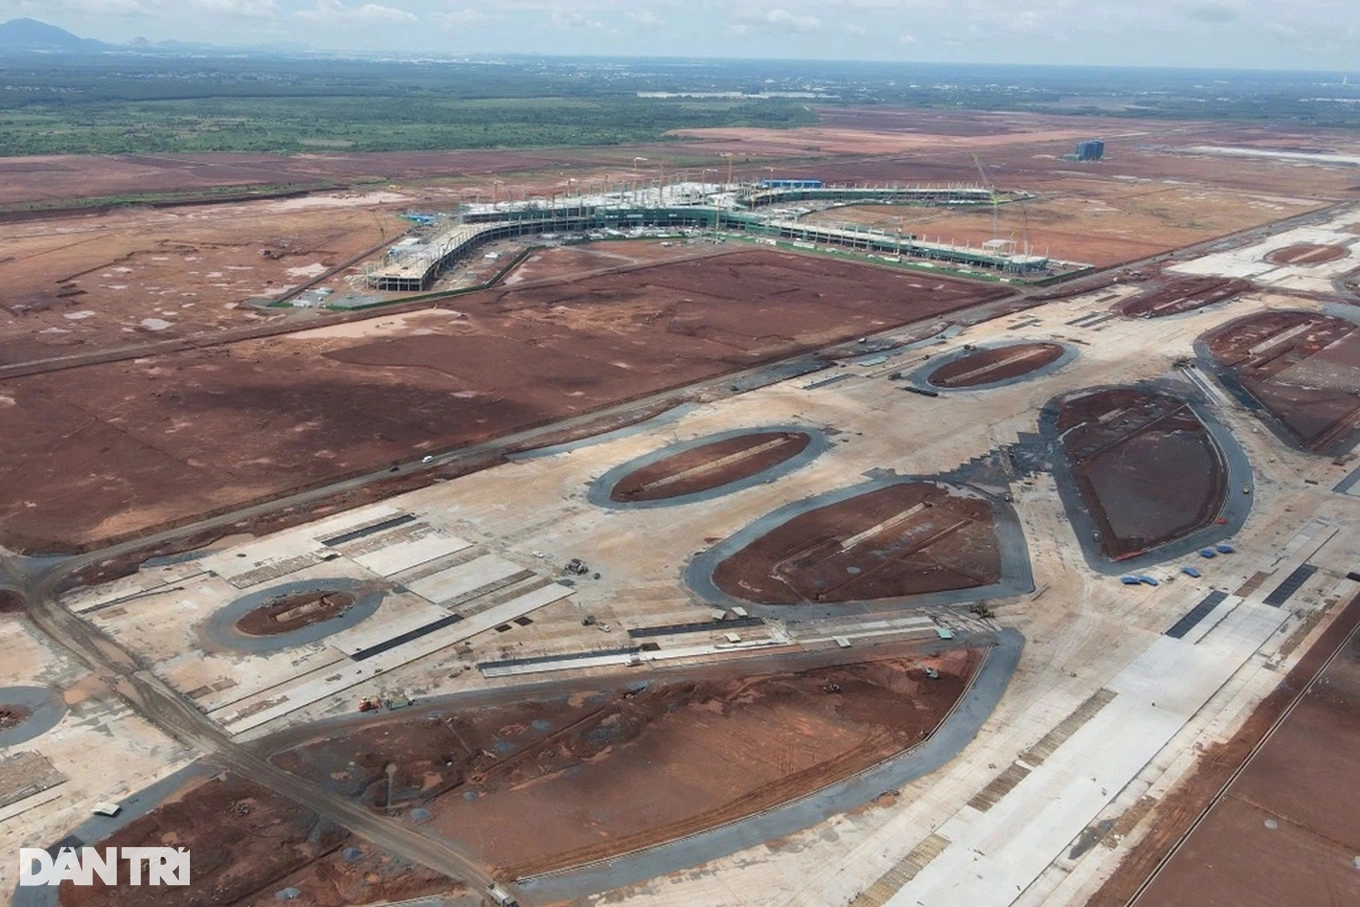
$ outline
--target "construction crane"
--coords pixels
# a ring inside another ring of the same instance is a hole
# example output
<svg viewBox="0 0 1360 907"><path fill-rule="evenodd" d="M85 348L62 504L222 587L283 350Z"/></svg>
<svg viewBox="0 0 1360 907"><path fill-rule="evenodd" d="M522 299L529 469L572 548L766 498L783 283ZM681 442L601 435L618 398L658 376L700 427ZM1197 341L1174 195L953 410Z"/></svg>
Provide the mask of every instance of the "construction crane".
<svg viewBox="0 0 1360 907"><path fill-rule="evenodd" d="M988 191L992 207L992 239L998 238L998 215L999 199L987 176L981 160L977 154L973 152L972 157L982 181L983 188Z"/></svg>

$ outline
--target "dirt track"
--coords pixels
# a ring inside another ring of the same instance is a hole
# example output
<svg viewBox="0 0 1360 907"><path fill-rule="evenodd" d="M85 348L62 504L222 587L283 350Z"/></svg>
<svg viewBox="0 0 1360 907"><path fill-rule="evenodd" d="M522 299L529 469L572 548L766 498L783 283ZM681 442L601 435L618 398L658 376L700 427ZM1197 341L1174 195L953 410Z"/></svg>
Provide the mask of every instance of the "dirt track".
<svg viewBox="0 0 1360 907"><path fill-rule="evenodd" d="M447 717L389 722L337 739L290 750L274 758L282 767L378 805L386 803L386 763L397 763L394 801L405 807L421 803L434 812L429 827L465 845L510 878L603 858L690 834L796 798L873 765L920 741L941 721L965 687L981 656L969 649L932 657L891 657L799 672L717 680L654 682L633 691L577 695L568 700L532 701L513 706L464 710ZM926 677L927 665L939 671L938 679Z"/></svg>
<svg viewBox="0 0 1360 907"><path fill-rule="evenodd" d="M713 575L714 584L729 596L764 604L838 603L881 599L987 585L998 581L1001 575L1000 553L991 506L982 498L966 496L935 484L902 482L804 513L771 530L719 564Z"/></svg>
<svg viewBox="0 0 1360 907"><path fill-rule="evenodd" d="M1184 402L1161 394L1129 389L1112 389L1077 397L1064 404L1056 422L1080 492L1100 532L1100 550L1113 559L1129 558L1208 525L1217 517L1228 491L1221 456L1204 426Z"/></svg>
<svg viewBox="0 0 1360 907"><path fill-rule="evenodd" d="M764 251L741 251L715 259L680 262L552 285L494 290L459 298L451 307L105 365L97 365L0 382L0 395L15 402L0 407L0 461L7 465L0 488L0 538L8 548L44 550L86 544L330 479L373 470L430 451L460 447L887 328L1006 296L1013 291L865 265Z"/></svg>

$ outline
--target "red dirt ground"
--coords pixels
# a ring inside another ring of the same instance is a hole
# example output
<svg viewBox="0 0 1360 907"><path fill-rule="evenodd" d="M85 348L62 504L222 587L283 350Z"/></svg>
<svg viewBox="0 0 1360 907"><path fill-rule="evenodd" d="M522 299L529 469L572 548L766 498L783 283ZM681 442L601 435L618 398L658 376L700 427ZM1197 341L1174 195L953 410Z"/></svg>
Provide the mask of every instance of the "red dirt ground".
<svg viewBox="0 0 1360 907"><path fill-rule="evenodd" d="M928 382L939 387L954 388L972 387L1005 380L1023 375L1047 365L1061 357L1064 351L1061 345L1050 343L1033 343L1012 345L996 349L982 349L940 367L929 375Z"/></svg>
<svg viewBox="0 0 1360 907"><path fill-rule="evenodd" d="M1270 252L1265 259L1272 263L1288 265L1312 265L1334 261L1344 257L1349 253L1345 246L1331 245L1300 244Z"/></svg>
<svg viewBox="0 0 1360 907"><path fill-rule="evenodd" d="M624 691L580 693L568 698L461 709L452 717L389 721L275 755L281 767L378 804L386 803L386 764L397 763L395 803L425 803L434 814L429 827L481 856L501 877L514 878L600 859L674 839L741 818L820 789L916 745L937 726L966 687L982 656L979 652L961 649L930 657L886 653L866 661L754 676L732 676L732 666L704 673L700 679L656 681ZM939 679L927 678L926 667L938 669Z"/></svg>
<svg viewBox="0 0 1360 907"><path fill-rule="evenodd" d="M392 477L310 500L303 506L290 506L236 522L205 529L186 536L126 551L117 556L96 562L72 575L71 586L96 585L134 574L148 558L164 557L209 547L221 539L235 535L262 536L298 526L346 510L381 501L400 494L482 470L504 462L502 454L488 454L429 469L396 474ZM514 453L567 443L647 421L677 405L681 400L663 398L647 406L599 416L557 431L548 431L532 440L508 446L504 453ZM5 593L0 593L0 614L10 604L15 612L23 610L17 597L7 600Z"/></svg>
<svg viewBox="0 0 1360 907"><path fill-rule="evenodd" d="M667 245L657 240L610 240L578 245L552 247L533 252L503 282L506 287L543 280L576 279L616 268L658 263L683 258L704 257L725 254L728 250L722 245L693 240L666 241Z"/></svg>
<svg viewBox="0 0 1360 907"><path fill-rule="evenodd" d="M1314 312L1274 311L1234 320L1202 337L1217 364L1231 369L1237 381L1290 430L1296 444L1306 450L1321 453L1337 453L1360 422L1360 330L1354 322Z"/></svg>
<svg viewBox="0 0 1360 907"><path fill-rule="evenodd" d="M1119 302L1113 307L1116 312L1127 317L1158 317L1177 314L1215 304L1231 298L1251 289L1251 284L1247 281L1235 278L1199 277L1172 277L1151 282L1137 295Z"/></svg>
<svg viewBox="0 0 1360 907"><path fill-rule="evenodd" d="M1360 874L1354 861L1360 852L1360 770L1360 636L1352 635L1336 658L1227 791L1137 902L1140 907L1263 907L1286 904L1312 905L1360 903Z"/></svg>
<svg viewBox="0 0 1360 907"><path fill-rule="evenodd" d="M394 216L399 206L376 194L227 204L170 210L132 209L4 225L5 249L0 255L0 365L10 365L174 339L211 338L221 333L318 318L317 309L261 309L247 300L275 297L400 236L410 225ZM346 286L338 274L323 285L344 291Z"/></svg>
<svg viewBox="0 0 1360 907"><path fill-rule="evenodd" d="M801 453L811 441L811 436L800 432L753 433L700 446L668 457L629 473L617 482L610 492L611 500L625 502L662 500L710 490L762 472Z"/></svg>
<svg viewBox="0 0 1360 907"><path fill-rule="evenodd" d="M44 550L85 545L346 475L367 472L423 452L464 446L836 342L1011 295L1010 289L934 278L872 266L765 251L740 251L714 259L686 261L552 285L493 290L458 298L443 308L284 335L0 381L0 435L0 536L11 549Z"/></svg>
<svg viewBox="0 0 1360 907"><path fill-rule="evenodd" d="M354 596L344 592L313 591L282 597L246 613L235 624L236 629L247 635L266 636L283 634L314 624L323 622L344 613L354 602Z"/></svg>
<svg viewBox="0 0 1360 907"><path fill-rule="evenodd" d="M931 483L902 482L804 513L763 535L719 564L712 580L727 595L764 604L838 603L873 600L986 585L1000 580L1001 563L992 508L984 499Z"/></svg>
<svg viewBox="0 0 1360 907"><path fill-rule="evenodd" d="M35 156L0 160L0 204L199 190L225 186L296 183L305 185L380 180L424 179L525 171L559 171L566 167L590 167L613 162L627 167L635 154L646 152L620 146L608 149L559 149L475 151L305 154L290 156L247 154L206 154L87 156Z"/></svg>
<svg viewBox="0 0 1360 907"><path fill-rule="evenodd" d="M196 905L261 905L277 903L275 892L292 885L306 896L291 903L331 907L461 890L454 881L393 858L307 810L245 779L229 774L194 785L92 847L171 846L187 848L191 854L191 887L128 886L126 862L119 863L121 884L110 888L97 881L89 888L63 883L59 890L61 907L192 907ZM340 849L352 847L364 852L362 858L349 862L341 858Z"/></svg>
<svg viewBox="0 0 1360 907"><path fill-rule="evenodd" d="M1209 525L1219 513L1228 490L1220 452L1203 425L1184 402L1165 395L1129 389L1113 389L1075 398L1064 403L1056 421L1079 491L1101 533L1101 550L1115 560L1131 557Z"/></svg>

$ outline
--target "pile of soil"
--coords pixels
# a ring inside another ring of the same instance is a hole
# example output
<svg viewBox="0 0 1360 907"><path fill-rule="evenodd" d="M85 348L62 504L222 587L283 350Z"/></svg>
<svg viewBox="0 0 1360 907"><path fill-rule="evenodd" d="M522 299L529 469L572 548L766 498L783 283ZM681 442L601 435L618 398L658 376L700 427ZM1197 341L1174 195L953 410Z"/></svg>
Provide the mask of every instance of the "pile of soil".
<svg viewBox="0 0 1360 907"><path fill-rule="evenodd" d="M0 730L11 730L21 725L32 716L31 710L24 706L12 704L0 704Z"/></svg>
<svg viewBox="0 0 1360 907"><path fill-rule="evenodd" d="M287 633L340 616L354 604L355 598L351 593L320 590L315 590L286 596L278 598L248 612L235 623L236 629L244 634L254 636L269 636Z"/></svg>

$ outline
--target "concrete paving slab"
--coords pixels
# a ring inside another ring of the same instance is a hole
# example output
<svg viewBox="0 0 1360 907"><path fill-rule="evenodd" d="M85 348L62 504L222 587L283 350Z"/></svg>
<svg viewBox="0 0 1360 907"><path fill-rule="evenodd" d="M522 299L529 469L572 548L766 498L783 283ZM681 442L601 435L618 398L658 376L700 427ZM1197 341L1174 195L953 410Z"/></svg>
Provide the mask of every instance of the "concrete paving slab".
<svg viewBox="0 0 1360 907"><path fill-rule="evenodd" d="M404 540L371 552L352 556L352 560L371 571L385 577L389 577L422 564L470 548L471 542L432 529L428 534Z"/></svg>
<svg viewBox="0 0 1360 907"><path fill-rule="evenodd" d="M467 563L446 569L410 583L406 588L436 604L448 601L520 572L523 568L518 564L496 555L486 554Z"/></svg>

